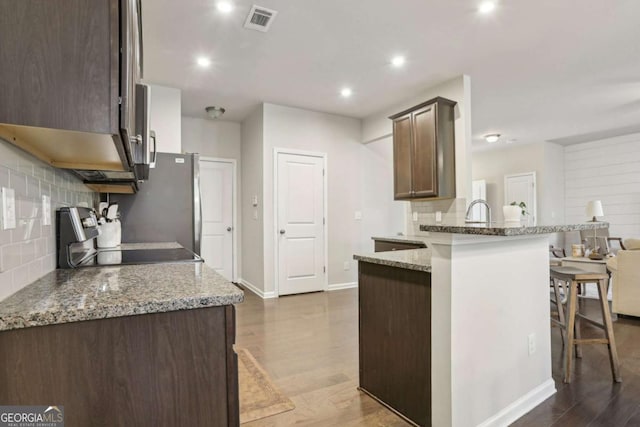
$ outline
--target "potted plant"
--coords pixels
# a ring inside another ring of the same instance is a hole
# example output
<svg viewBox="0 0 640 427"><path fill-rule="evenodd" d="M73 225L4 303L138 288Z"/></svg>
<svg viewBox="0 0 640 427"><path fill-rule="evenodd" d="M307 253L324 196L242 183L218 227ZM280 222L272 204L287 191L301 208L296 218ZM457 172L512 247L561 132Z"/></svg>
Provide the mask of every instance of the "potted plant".
<svg viewBox="0 0 640 427"><path fill-rule="evenodd" d="M513 201L508 205L503 206L503 213L505 222L511 223L520 222L522 216L528 215L527 208L525 202L518 202Z"/></svg>

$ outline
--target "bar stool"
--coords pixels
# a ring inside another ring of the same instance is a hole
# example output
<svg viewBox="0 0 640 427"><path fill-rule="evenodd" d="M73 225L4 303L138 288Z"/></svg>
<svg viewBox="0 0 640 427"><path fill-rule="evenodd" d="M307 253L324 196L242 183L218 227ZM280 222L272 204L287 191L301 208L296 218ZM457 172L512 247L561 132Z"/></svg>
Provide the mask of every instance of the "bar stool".
<svg viewBox="0 0 640 427"><path fill-rule="evenodd" d="M564 382L568 384L571 380L571 375L573 360L573 349L575 345L576 357L581 358L581 344L607 344L613 379L617 382L622 382L619 370L619 363L609 307L607 297L607 283L609 278L607 274L588 272L578 268L570 267L554 267L550 267L550 275L554 283L554 289L556 296L559 313L559 321L556 321L563 330L564 345ZM600 306L604 323L600 323L581 314L577 305L577 288L585 283L597 283ZM582 339L580 335L580 318L604 330L605 338L594 338ZM562 281L569 284L566 313L562 313L562 303L560 299L557 281Z"/></svg>

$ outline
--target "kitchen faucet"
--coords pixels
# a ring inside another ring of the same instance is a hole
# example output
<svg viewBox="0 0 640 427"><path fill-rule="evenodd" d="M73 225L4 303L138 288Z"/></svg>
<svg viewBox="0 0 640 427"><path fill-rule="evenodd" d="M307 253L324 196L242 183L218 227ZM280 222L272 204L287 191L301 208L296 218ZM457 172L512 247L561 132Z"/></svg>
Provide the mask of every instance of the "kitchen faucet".
<svg viewBox="0 0 640 427"><path fill-rule="evenodd" d="M476 199L471 202L468 207L465 218L465 223L486 223L488 226L491 222L491 208L485 200L481 199ZM471 209L477 204L481 204L485 206L487 211L487 221L475 221L471 219Z"/></svg>

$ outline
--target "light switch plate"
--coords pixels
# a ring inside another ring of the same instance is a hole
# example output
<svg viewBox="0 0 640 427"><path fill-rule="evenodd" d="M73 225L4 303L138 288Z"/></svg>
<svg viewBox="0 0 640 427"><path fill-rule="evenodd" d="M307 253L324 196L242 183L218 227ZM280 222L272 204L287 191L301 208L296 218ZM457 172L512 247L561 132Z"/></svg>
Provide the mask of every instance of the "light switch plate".
<svg viewBox="0 0 640 427"><path fill-rule="evenodd" d="M418 221L418 214L415 210L412 214L412 217L413 221Z"/></svg>
<svg viewBox="0 0 640 427"><path fill-rule="evenodd" d="M258 205L258 199L257 195L253 195L255 196L252 196L251 200L252 206L257 207Z"/></svg>
<svg viewBox="0 0 640 427"><path fill-rule="evenodd" d="M51 225L51 208L50 197L46 195L42 195L42 225L46 226Z"/></svg>
<svg viewBox="0 0 640 427"><path fill-rule="evenodd" d="M362 212L360 211L355 211L354 215L354 219L357 220L362 220Z"/></svg>
<svg viewBox="0 0 640 427"><path fill-rule="evenodd" d="M14 229L16 228L16 214L15 193L14 189L3 187L2 190L2 226L3 230Z"/></svg>
<svg viewBox="0 0 640 427"><path fill-rule="evenodd" d="M442 222L442 212L440 211L436 211L435 216L435 221L438 222Z"/></svg>

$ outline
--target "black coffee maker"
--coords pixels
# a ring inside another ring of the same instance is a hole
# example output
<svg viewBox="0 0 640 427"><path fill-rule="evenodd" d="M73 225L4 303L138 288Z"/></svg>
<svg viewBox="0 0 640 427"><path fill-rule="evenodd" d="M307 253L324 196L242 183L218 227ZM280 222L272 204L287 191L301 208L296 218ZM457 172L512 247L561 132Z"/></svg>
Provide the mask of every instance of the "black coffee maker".
<svg viewBox="0 0 640 427"><path fill-rule="evenodd" d="M56 211L57 265L61 269L76 268L85 261L95 256L96 252L95 244L95 240L100 233L98 226L97 218L94 210L86 207L63 207Z"/></svg>

